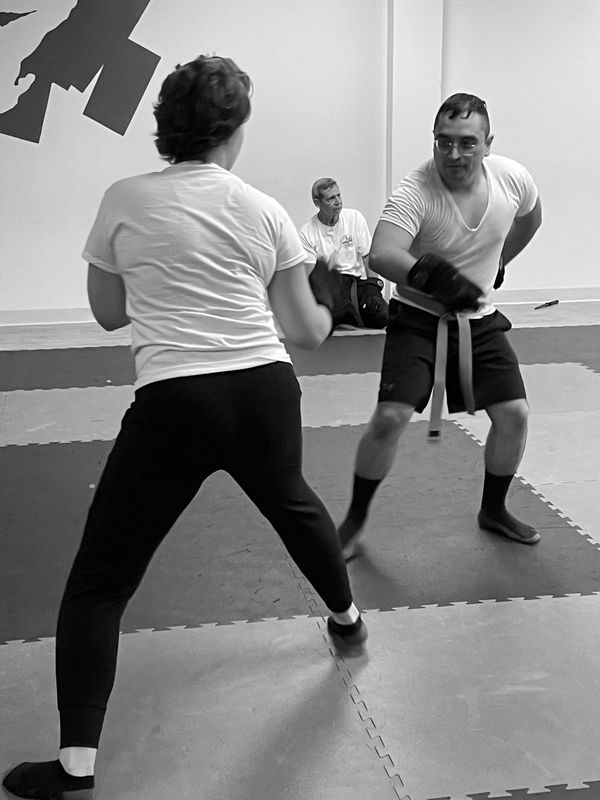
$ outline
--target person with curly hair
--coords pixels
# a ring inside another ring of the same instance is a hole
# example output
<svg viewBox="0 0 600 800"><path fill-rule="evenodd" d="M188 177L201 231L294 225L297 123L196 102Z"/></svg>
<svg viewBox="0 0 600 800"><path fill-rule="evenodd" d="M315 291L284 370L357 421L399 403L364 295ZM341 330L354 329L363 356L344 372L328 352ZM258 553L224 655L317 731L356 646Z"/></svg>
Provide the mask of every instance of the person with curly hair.
<svg viewBox="0 0 600 800"><path fill-rule="evenodd" d="M88 266L88 292L92 312L101 326L110 331L131 324L135 373L135 398L125 416L92 501L81 542L61 601L56 636L56 676L61 739L58 760L17 765L4 779L4 787L21 798L91 800L94 790L94 766L107 704L115 679L120 621L158 546L209 475L220 469L228 472L277 531L290 555L330 609L327 627L335 648L348 655L361 650L368 633L353 600L339 540L330 514L302 476L300 390L288 353L277 335L274 314L287 338L303 348L316 349L332 330L331 298L322 290L317 303L305 272L305 252L290 218L279 203L230 173L243 143L244 124L250 115L251 80L228 58L201 56L173 71L164 81L155 110L157 150L169 164L164 170L119 180L106 191L83 253Z"/></svg>

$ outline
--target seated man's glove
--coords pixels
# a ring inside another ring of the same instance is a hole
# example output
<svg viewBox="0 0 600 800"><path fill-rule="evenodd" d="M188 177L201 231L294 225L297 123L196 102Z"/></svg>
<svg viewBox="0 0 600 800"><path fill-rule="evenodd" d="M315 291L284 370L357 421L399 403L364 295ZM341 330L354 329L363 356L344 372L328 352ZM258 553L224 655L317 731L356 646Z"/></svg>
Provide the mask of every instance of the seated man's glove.
<svg viewBox="0 0 600 800"><path fill-rule="evenodd" d="M381 313L384 309L384 304L385 302L382 297L378 297L373 295L369 295L365 300L360 307L361 312L364 311L369 314L377 315Z"/></svg>
<svg viewBox="0 0 600 800"><path fill-rule="evenodd" d="M467 278L460 274L452 264L433 254L425 254L418 259L408 273L407 282L409 286L430 295L443 304L448 311L455 312L479 309L479 298L482 293L480 288Z"/></svg>
<svg viewBox="0 0 600 800"><path fill-rule="evenodd" d="M333 313L334 303L334 298L331 290L335 287L334 278L332 279L329 267L326 261L321 259L317 259L315 266L309 275L309 282L316 301L318 304L326 306L329 311Z"/></svg>

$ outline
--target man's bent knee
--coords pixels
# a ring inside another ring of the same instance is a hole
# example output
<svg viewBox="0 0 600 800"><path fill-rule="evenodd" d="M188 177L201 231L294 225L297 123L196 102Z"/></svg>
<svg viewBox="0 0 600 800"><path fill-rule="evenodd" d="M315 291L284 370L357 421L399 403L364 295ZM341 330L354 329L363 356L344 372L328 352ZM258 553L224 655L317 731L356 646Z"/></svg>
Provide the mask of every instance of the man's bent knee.
<svg viewBox="0 0 600 800"><path fill-rule="evenodd" d="M373 437L378 440L384 440L396 438L400 435L410 420L415 408L402 403L384 401L379 403L373 416L370 423L369 431Z"/></svg>
<svg viewBox="0 0 600 800"><path fill-rule="evenodd" d="M486 410L494 426L509 431L518 431L526 428L529 414L529 406L526 399L515 399L517 400L507 401L489 406Z"/></svg>

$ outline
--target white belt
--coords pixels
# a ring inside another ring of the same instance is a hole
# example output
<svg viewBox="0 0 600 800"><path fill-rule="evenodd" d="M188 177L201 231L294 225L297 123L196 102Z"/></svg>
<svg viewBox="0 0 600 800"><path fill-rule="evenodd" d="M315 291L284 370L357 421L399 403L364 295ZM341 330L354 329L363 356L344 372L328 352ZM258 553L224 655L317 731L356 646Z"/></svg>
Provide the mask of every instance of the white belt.
<svg viewBox="0 0 600 800"><path fill-rule="evenodd" d="M435 443L441 441L442 405L444 396L448 348L448 321L455 318L458 323L458 367L459 381L466 410L470 414L475 414L475 406L472 381L472 347L470 323L468 318L449 312L445 312L439 317L437 333L434 375L434 384L428 434L428 442Z"/></svg>

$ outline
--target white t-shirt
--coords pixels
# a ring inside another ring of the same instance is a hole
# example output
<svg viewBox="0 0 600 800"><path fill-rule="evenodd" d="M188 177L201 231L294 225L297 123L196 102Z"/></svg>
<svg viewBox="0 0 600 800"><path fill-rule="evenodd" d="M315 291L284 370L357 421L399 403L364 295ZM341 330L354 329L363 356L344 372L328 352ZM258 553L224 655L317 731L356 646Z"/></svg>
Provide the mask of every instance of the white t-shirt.
<svg viewBox="0 0 600 800"><path fill-rule="evenodd" d="M362 278L367 277L361 258L368 255L371 245L371 235L365 218L359 211L352 209L342 209L337 223L333 226L327 226L320 222L317 215L313 216L300 230L300 238L308 256L307 263L314 264L319 257L331 262L339 272Z"/></svg>
<svg viewBox="0 0 600 800"><path fill-rule="evenodd" d="M276 270L282 270L305 262L306 256L295 227L279 203L218 165L184 161L160 171L120 180L106 191L82 256L97 267L122 276L126 290L126 309L132 323L132 350L135 358L136 388L152 382L175 377L243 369L275 361L291 361L279 339L266 289Z"/></svg>
<svg viewBox="0 0 600 800"><path fill-rule="evenodd" d="M479 311L466 313L468 317L479 318L494 311L491 296L503 245L515 217L522 216L532 211L537 201L538 192L530 173L517 161L491 154L482 163L488 187L488 203L482 219L476 228L467 227L451 194L442 182L432 159L408 174L394 190L383 210L380 220L396 224L414 237L410 252L416 258L426 253L432 253L446 259L482 290L483 301ZM431 310L431 297L407 286L395 286L393 298L426 310Z"/></svg>

